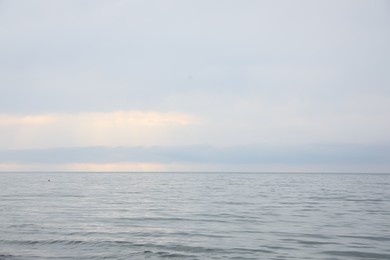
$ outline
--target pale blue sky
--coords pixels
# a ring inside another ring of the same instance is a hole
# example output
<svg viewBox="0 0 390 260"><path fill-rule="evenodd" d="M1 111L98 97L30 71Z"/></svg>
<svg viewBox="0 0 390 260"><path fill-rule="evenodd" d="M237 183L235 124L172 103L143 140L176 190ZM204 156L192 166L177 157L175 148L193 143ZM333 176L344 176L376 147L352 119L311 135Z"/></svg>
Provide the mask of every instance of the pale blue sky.
<svg viewBox="0 0 390 260"><path fill-rule="evenodd" d="M390 5L388 1L329 0L325 1L87 1L64 0L18 1L2 0L0 7L0 170L163 170L338 171L390 172Z"/></svg>

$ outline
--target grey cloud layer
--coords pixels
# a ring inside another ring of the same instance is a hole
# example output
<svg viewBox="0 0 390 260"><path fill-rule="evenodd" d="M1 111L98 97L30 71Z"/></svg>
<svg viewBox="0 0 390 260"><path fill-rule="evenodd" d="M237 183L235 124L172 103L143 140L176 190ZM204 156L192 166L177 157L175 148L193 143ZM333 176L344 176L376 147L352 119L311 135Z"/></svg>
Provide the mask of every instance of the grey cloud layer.
<svg viewBox="0 0 390 260"><path fill-rule="evenodd" d="M336 144L316 144L318 145L294 146L282 146L260 145L242 146L222 147L200 146L181 146L131 147L91 147L15 150L6 150L0 151L0 163L117 163L134 162L157 163L201 163L208 164L212 163L235 164L273 164L277 163L284 164L321 164L325 163L336 164L346 164L353 163L357 164L376 163L388 165L390 161L390 144L372 145Z"/></svg>
<svg viewBox="0 0 390 260"><path fill-rule="evenodd" d="M226 106L232 98L258 96L281 102L293 98L312 103L312 109L318 109L317 101L325 107L342 102L351 95L370 94L389 96L390 77L387 72L390 65L390 34L387 28L390 23L389 6L386 1L376 1L369 4L365 1L252 1L241 3L234 1L199 1L188 3L173 1L157 3L134 1L117 1L113 3L102 1L87 2L71 1L3 1L0 21L2 33L1 48L1 110L8 112L31 112L133 109L139 108L199 110L199 102L208 102L200 99L191 99L193 95L207 91L208 95L220 95L218 100L212 99L215 106ZM187 99L185 103L177 103L176 99Z"/></svg>
<svg viewBox="0 0 390 260"><path fill-rule="evenodd" d="M14 142L26 139L36 140L34 147L42 143L42 147L65 146L59 140L74 146L83 146L84 134L104 132L97 127L82 127L77 124L62 127L30 128L0 124L0 141L6 139L0 147L4 161L27 162L97 162L96 158L109 162L134 161L185 162L252 163L261 162L320 163L347 162L359 164L386 161L387 145L390 141L390 5L388 1L333 0L315 1L308 0L286 1L173 1L86 1L66 0L10 1L0 1L0 115L45 115L54 113L73 114L88 112L138 111L181 112L199 118L199 123L183 128L166 131L159 140L153 140L151 146L163 144L168 146L149 148L87 148L10 151L7 140ZM85 146L116 146L108 142L115 131L106 134L107 143L92 141ZM352 146L333 146L329 148L309 144L315 143L350 143ZM136 139L130 130L127 139ZM123 141L123 146L138 145ZM270 149L256 144L267 144ZM140 143L145 147L151 143ZM193 144L206 144L199 147Z"/></svg>

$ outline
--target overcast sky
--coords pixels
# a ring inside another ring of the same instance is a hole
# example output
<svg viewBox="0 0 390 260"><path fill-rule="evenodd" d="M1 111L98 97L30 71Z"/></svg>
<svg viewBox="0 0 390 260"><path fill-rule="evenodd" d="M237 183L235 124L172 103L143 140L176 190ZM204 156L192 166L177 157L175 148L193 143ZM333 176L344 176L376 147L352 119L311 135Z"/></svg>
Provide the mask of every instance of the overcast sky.
<svg viewBox="0 0 390 260"><path fill-rule="evenodd" d="M107 171L296 171L335 172L390 172L390 2L385 0L263 1L200 0L188 1L122 1L50 0L22 1L0 0L0 171L26 170Z"/></svg>

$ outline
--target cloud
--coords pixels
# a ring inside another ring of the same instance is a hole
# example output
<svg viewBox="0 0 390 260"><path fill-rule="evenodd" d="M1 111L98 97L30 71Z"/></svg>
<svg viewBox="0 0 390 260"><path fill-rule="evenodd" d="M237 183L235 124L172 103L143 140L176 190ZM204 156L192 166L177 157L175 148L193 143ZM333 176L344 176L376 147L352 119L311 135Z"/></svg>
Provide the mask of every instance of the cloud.
<svg viewBox="0 0 390 260"><path fill-rule="evenodd" d="M0 170L18 169L22 170L28 168L34 169L83 171L87 170L102 171L106 170L129 171L162 171L179 170L183 171L200 170L224 170L235 171L239 170L250 171L282 171L290 169L290 171L309 170L318 172L343 170L341 171L360 172L370 171L384 172L388 171L390 148L390 144L373 144L367 145L335 143L306 145L255 145L222 147L208 146L157 146L147 147L143 146L131 147L79 147L40 149L6 150L0 151Z"/></svg>
<svg viewBox="0 0 390 260"><path fill-rule="evenodd" d="M169 171L170 168L163 164L149 163L66 163L58 164L29 163L31 164L23 163L0 163L0 171L4 172L11 171L11 172L26 171L30 172L37 171L46 172L50 171L59 172L67 171L74 172L152 172Z"/></svg>
<svg viewBox="0 0 390 260"><path fill-rule="evenodd" d="M229 105L224 101L234 97L247 98L258 95L275 100L282 100L290 97L298 99L308 97L330 106L338 99L341 103L347 96L374 91L381 95L389 96L390 77L387 72L390 54L390 34L387 29L390 20L386 1L344 1L340 2L326 1L265 1L238 3L228 1L183 3L174 0L163 4L131 1L80 3L76 1L54 1L23 2L4 1L0 23L2 31L0 46L1 87L0 110L7 112L36 113L129 110L158 110L173 106L175 110L190 109L202 109L198 104L203 100L191 99L194 93L203 92L222 95L222 100L214 100L217 106ZM181 107L171 101L171 96L187 96L187 103Z"/></svg>
<svg viewBox="0 0 390 260"><path fill-rule="evenodd" d="M9 126L13 125L22 126L41 125L45 125L58 121L59 118L55 116L51 115L44 115L24 116L3 115L0 115L0 125L3 126Z"/></svg>
<svg viewBox="0 0 390 260"><path fill-rule="evenodd" d="M349 143L358 145L385 144L390 141L390 30L390 11L388 1L347 0L343 1L312 1L308 0L288 1L199 1L187 2L172 0L162 2L128 1L27 1L0 1L0 149L52 149L60 147L156 147L200 146L217 147L233 147L265 145L287 147L294 146L296 151L304 151L305 147L319 143ZM228 160L213 160L215 153L206 148L205 157L186 161L187 164L202 164L202 160L217 164L228 164ZM220 150L230 161L243 157L253 158L252 153L235 154ZM179 161L189 153L190 149L175 153ZM274 155L284 159L284 149L276 149Z"/></svg>
<svg viewBox="0 0 390 260"><path fill-rule="evenodd" d="M98 113L58 114L38 115L0 115L0 130L3 134L0 138L2 144L2 148L33 148L71 146L110 145L146 145L152 143L162 143L167 142L171 134L180 129L199 123L199 119L194 116L182 113L173 113L133 111L116 111L118 112Z"/></svg>

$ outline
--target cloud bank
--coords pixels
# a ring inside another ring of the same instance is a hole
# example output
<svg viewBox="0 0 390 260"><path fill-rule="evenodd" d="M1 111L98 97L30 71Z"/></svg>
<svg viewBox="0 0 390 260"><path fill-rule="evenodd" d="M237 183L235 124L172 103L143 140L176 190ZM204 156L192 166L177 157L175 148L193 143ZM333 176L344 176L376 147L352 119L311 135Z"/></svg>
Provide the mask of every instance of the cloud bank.
<svg viewBox="0 0 390 260"><path fill-rule="evenodd" d="M0 115L0 130L3 134L0 138L2 144L2 148L32 148L55 147L84 146L99 145L113 146L124 145L139 145L164 144L164 140L169 140L174 132L187 127L197 122L196 118L187 114L133 111L119 111L115 112L101 113L96 112L92 113L62 114L22 115Z"/></svg>
<svg viewBox="0 0 390 260"><path fill-rule="evenodd" d="M339 171L343 172L347 171L364 172L370 171L379 172L386 172L389 166L390 158L390 144L365 145L343 144L315 144L317 145L295 146L255 145L222 147L202 146L182 146L122 147L83 147L6 150L0 151L0 164L6 169L22 169L26 166L35 165L38 169L51 170L60 168L74 170L78 167L82 169L91 169L95 171L115 170L122 171L171 171L208 170L214 170L218 169L224 171L281 171L291 169L288 171Z"/></svg>

